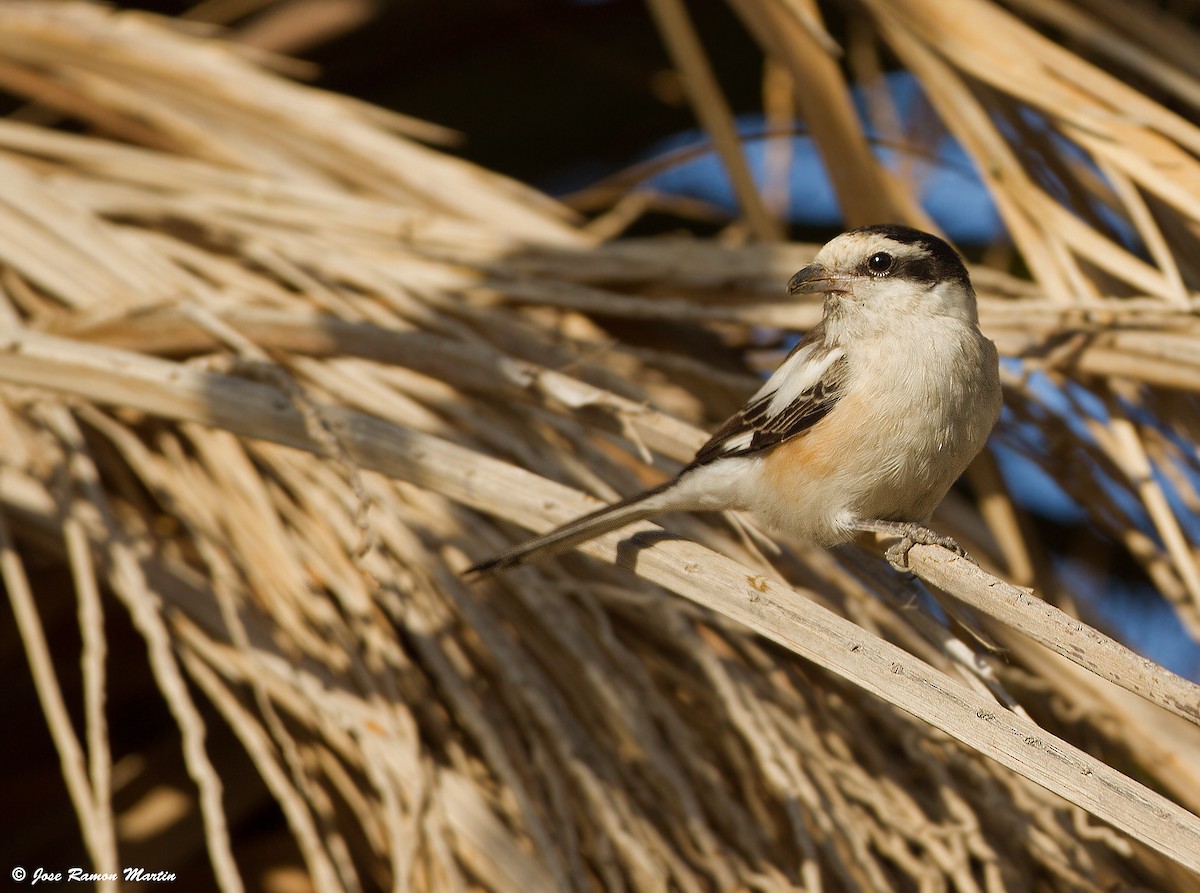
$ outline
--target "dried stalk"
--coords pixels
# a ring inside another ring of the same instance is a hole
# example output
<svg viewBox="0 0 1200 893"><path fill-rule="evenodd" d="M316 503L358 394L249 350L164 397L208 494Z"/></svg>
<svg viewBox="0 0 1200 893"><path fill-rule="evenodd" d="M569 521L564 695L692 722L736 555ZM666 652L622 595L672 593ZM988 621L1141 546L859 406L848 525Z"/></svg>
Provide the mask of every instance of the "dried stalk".
<svg viewBox="0 0 1200 893"><path fill-rule="evenodd" d="M584 547L584 551L617 561L653 581L732 618L910 712L1129 833L1193 870L1200 871L1200 820L1021 718L995 709L951 679L848 622L747 569L689 543L667 541L632 554L619 548L627 535L618 531ZM77 349L69 366L65 356L72 346L56 339L24 333L13 340L0 357L0 379L60 389L91 400L118 393L121 405L168 415L178 421L193 421L303 449L316 448L304 422L284 393L268 386L174 367L169 363L98 348ZM343 447L359 463L543 530L583 512L589 504L574 493L444 442L335 407L318 410ZM1038 640L1051 644L1065 629L1087 636L1090 668L1195 720L1199 703L1196 687L1141 659L1082 624L1066 627L1056 614L1030 610L1037 602L1010 587L1021 629L1039 628ZM933 559L945 551L928 547L916 553L922 574L941 589L994 613L995 601L968 597L970 591L1004 585L967 563ZM1063 656L1080 658L1069 639L1058 647ZM645 523L633 530L645 534L659 529ZM1099 658L1095 643L1103 643L1107 654Z"/></svg>

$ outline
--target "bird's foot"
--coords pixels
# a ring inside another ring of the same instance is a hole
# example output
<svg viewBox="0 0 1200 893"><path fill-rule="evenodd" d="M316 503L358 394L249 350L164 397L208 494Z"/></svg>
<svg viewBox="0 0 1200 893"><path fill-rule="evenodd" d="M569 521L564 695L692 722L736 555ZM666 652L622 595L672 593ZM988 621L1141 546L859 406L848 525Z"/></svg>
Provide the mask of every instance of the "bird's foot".
<svg viewBox="0 0 1200 893"><path fill-rule="evenodd" d="M858 530L899 537L899 541L886 549L884 556L891 566L901 573L908 573L910 569L908 554L915 545L936 545L951 551L973 563L977 563L953 538L941 535L923 525L913 522L875 521L865 521L856 526Z"/></svg>

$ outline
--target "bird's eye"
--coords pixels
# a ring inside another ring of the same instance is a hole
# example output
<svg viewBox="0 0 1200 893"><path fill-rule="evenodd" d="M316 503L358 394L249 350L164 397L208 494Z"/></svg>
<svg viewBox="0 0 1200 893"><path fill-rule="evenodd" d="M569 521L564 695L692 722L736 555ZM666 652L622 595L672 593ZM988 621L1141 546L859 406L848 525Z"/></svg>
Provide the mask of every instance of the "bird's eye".
<svg viewBox="0 0 1200 893"><path fill-rule="evenodd" d="M868 271L875 276L883 276L888 274L892 269L894 262L893 256L885 252L877 252L870 257L867 262Z"/></svg>

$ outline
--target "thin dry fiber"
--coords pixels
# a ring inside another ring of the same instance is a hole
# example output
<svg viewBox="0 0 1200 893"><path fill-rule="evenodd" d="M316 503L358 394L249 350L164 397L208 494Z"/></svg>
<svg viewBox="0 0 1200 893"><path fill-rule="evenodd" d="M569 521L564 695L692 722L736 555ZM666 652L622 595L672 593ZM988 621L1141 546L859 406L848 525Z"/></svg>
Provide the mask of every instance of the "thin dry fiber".
<svg viewBox="0 0 1200 893"><path fill-rule="evenodd" d="M468 588L457 572L516 537L668 474L755 385L733 362L769 327L805 328L818 311L777 303L779 288L814 248L707 240L596 241L625 211L585 232L559 207L513 183L417 145L397 131L409 122L265 74L231 48L144 17L73 4L5 4L0 10L0 84L95 128L95 137L0 121L0 382L0 568L21 633L4 660L29 662L70 794L50 824L32 823L11 846L53 848L71 812L97 872L149 851L193 867L202 856L223 890L258 889L282 867L245 846L242 829L274 803L314 889L509 890L1108 890L1123 884L1182 889L1200 864L1197 689L1019 589L1072 600L987 458L971 471L976 501L953 495L935 522L981 557L982 572L931 548L913 551L917 573L981 611L979 623L1005 652L977 654L911 605L913 585L880 571L876 554L795 549L764 563L753 541L719 519L675 519L688 540L651 541L633 557L613 535L586 550L624 568L574 556ZM1011 423L1028 421L1044 439L1006 437L1047 470L1168 598L1193 632L1198 623L1195 549L1181 533L1194 518L1200 346L1192 271L1169 263L1194 233L1196 202L1155 193L1161 163L1196 169L1190 130L1138 93L1139 116L1117 120L1083 89L1092 70L996 6L972 2L958 39L1002 39L1061 78L1061 94L1023 95L1020 80L984 82L964 55L908 25L930 11L915 3L905 16L876 6L851 55L866 68L882 40L922 77L948 74L934 107L967 145L1000 139L978 113L1036 100L1067 136L1104 140L1104 171L1153 252L1156 276L1139 280L1147 261L1093 262L1110 241L1087 223L1057 228L1034 178L991 181L1035 282L976 268L985 327L1015 363L1006 370ZM797 74L789 53L831 49L817 10L802 3L736 3L748 23L787 22L763 48ZM121 661L146 667L172 722L152 740L129 738L111 720L128 700ZM201 821L147 823L132 790L171 789ZM819 132L849 140L834 84L841 67L821 66L828 96L801 104L834 115ZM677 351L612 337L595 315L671 336ZM894 193L893 213L913 205L914 185L876 169ZM83 661L52 635L75 610ZM1078 426L1063 401L1105 406L1104 420ZM1004 165L1048 149L1016 141L994 149ZM63 675L83 667L82 707L73 715ZM104 651L125 626L145 648ZM661 3L662 28L680 28L679 5ZM1039 258L1032 225L1053 233ZM1104 6L1060 7L1094 19Z"/></svg>

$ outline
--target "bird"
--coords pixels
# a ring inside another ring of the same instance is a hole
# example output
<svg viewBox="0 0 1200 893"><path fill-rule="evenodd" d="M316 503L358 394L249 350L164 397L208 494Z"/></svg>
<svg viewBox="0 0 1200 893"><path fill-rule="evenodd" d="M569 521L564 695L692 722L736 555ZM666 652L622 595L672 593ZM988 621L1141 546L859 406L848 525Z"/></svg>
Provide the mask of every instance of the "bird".
<svg viewBox="0 0 1200 893"><path fill-rule="evenodd" d="M883 224L852 229L832 239L787 283L790 296L823 295L823 316L739 411L722 424L685 467L667 482L590 513L478 563L466 571L467 578L477 578L560 553L610 531L666 512L739 510L751 513L771 532L828 548L867 532L900 538L884 555L897 570L908 569L908 552L916 543L941 545L966 555L956 542L925 527L934 509L985 444L1000 415L1002 400L997 349L979 329L976 296L962 257L942 238L904 225Z"/></svg>

